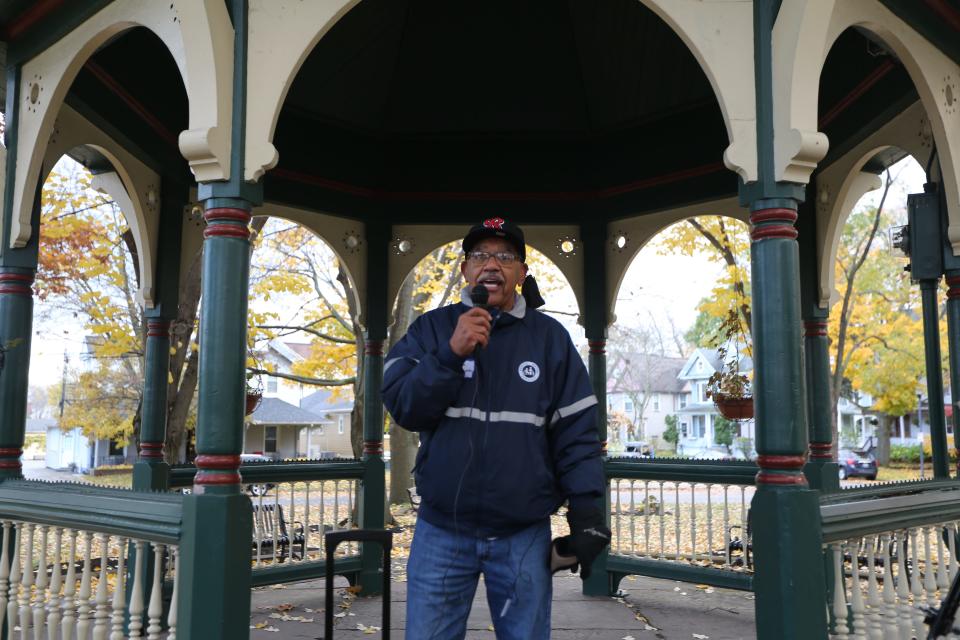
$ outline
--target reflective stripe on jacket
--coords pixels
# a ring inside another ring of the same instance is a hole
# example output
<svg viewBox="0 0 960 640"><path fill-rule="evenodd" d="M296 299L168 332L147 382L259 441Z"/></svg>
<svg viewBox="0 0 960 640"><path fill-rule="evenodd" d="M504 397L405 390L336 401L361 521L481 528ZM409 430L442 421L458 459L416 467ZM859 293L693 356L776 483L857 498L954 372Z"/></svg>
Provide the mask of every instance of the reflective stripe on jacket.
<svg viewBox="0 0 960 640"><path fill-rule="evenodd" d="M602 495L605 486L596 421L596 401L585 366L563 325L548 316L527 308L519 295L511 312L496 314L489 345L472 358L459 358L448 345L460 315L469 310L468 300L432 311L418 318L388 355L384 367L383 401L397 425L420 433L421 443L414 470L418 492L422 499L419 516L438 526L488 536L507 534L549 516L569 497L572 508L588 508Z"/></svg>

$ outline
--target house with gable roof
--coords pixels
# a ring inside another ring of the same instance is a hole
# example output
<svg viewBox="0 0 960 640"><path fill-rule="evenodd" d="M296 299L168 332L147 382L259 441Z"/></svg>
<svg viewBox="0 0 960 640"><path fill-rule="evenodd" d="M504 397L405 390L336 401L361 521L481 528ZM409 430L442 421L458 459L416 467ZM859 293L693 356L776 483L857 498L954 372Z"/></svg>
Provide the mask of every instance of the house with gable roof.
<svg viewBox="0 0 960 640"><path fill-rule="evenodd" d="M662 440L662 435L666 427L666 417L677 412L683 397L688 391L686 383L677 377L686 359L642 353L618 354L612 358L608 368L607 385L608 416L616 412L624 416L631 422L632 429L621 423L612 438L622 444L630 440L640 440L654 444Z"/></svg>
<svg viewBox="0 0 960 640"><path fill-rule="evenodd" d="M677 445L677 452L684 455L697 456L707 456L726 453L715 442L715 428L720 415L713 402L706 394L709 379L714 372L723 370L724 364L716 348L696 348L679 371L678 378L687 390L677 410L679 438ZM734 429L734 437L754 438L754 420L736 421ZM740 371L745 373L753 370L752 358L741 353L739 364Z"/></svg>
<svg viewBox="0 0 960 640"><path fill-rule="evenodd" d="M278 376L262 375L263 398L246 422L243 452L277 459L295 458L352 457L350 442L350 414L353 404L351 396L348 400L331 400L332 393L327 390L314 391L314 387ZM281 373L290 373L294 364L309 357L310 344L275 339L270 341L260 360L265 367Z"/></svg>

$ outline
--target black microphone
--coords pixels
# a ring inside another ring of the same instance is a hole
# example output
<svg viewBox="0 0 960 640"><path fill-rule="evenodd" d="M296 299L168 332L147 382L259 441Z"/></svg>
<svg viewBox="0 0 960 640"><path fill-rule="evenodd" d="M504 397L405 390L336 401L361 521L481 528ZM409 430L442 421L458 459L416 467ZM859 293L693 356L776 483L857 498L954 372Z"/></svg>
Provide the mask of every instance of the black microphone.
<svg viewBox="0 0 960 640"><path fill-rule="evenodd" d="M478 284L470 291L470 299L474 306L484 309L488 309L489 292L484 285Z"/></svg>
<svg viewBox="0 0 960 640"><path fill-rule="evenodd" d="M483 284L478 284L473 287L470 293L470 298L473 305L478 308L489 310L488 304L489 296L489 292ZM479 343L475 346L474 357L478 356L482 348Z"/></svg>

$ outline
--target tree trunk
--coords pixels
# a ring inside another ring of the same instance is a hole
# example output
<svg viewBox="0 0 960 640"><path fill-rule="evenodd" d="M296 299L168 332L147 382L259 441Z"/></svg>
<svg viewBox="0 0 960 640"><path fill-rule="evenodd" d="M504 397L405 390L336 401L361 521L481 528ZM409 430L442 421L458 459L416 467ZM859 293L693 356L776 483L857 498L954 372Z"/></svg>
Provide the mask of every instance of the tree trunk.
<svg viewBox="0 0 960 640"><path fill-rule="evenodd" d="M881 422L877 430L878 437L877 442L877 461L879 465L888 465L890 461L890 445L891 431L895 428L896 420L896 416L882 415Z"/></svg>
<svg viewBox="0 0 960 640"><path fill-rule="evenodd" d="M391 455L390 483L389 500L390 504L402 504L408 501L408 491L413 485L412 471L419 443L419 434L408 431L390 419L389 424ZM412 321L414 305L414 293L415 283L412 274L404 280L399 292L396 308L396 320L390 335L387 352L393 348L406 331Z"/></svg>

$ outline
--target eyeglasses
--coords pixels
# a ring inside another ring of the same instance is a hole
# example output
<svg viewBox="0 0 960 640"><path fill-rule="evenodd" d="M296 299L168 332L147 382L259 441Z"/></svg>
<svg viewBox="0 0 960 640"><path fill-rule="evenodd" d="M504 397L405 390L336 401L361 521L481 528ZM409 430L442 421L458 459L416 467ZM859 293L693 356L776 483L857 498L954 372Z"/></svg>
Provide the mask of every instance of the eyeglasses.
<svg viewBox="0 0 960 640"><path fill-rule="evenodd" d="M475 264L484 264L492 257L496 259L501 265L511 265L520 258L516 254L508 252L496 252L492 253L483 251L471 251L466 254L466 259Z"/></svg>

